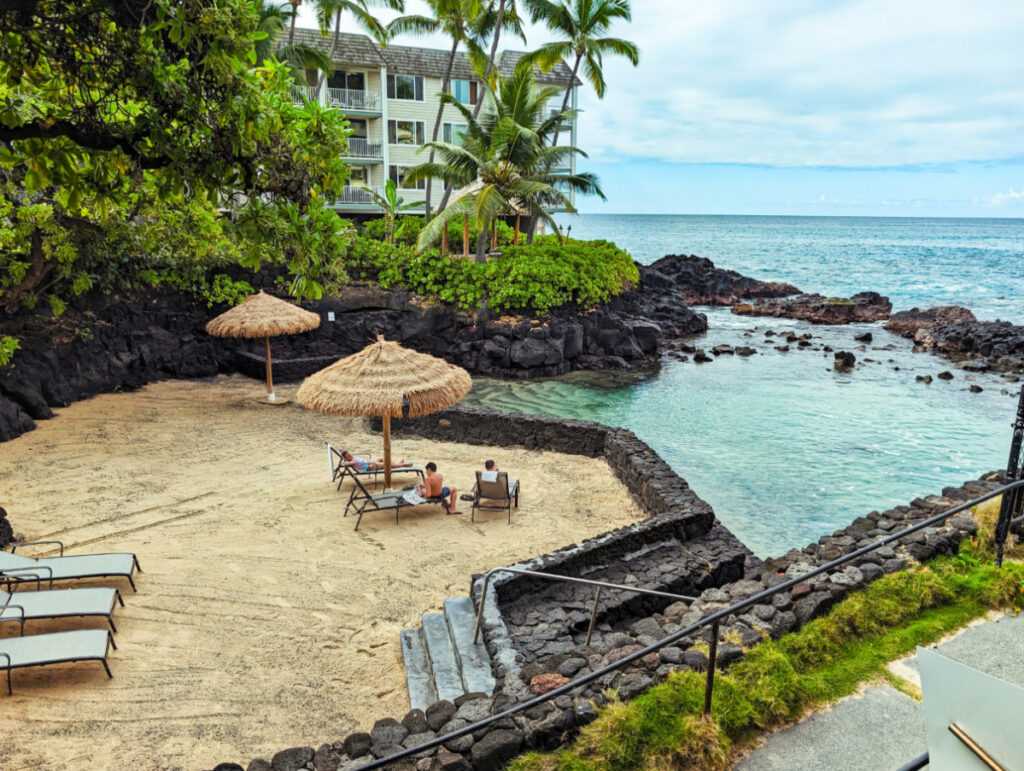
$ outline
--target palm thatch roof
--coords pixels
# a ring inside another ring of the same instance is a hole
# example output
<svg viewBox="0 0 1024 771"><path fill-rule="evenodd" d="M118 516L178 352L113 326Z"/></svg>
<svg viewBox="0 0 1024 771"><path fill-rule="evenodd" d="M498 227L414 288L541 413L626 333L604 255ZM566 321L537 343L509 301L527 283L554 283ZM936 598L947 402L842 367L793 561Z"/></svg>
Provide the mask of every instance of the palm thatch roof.
<svg viewBox="0 0 1024 771"><path fill-rule="evenodd" d="M378 336L377 341L355 354L340 360L306 379L298 390L297 399L304 407L326 414L356 417L379 416L402 417L405 399L409 405L409 417L427 415L454 404L470 390L472 383L468 372L439 358L404 348L397 343Z"/></svg>
<svg viewBox="0 0 1024 771"><path fill-rule="evenodd" d="M243 302L212 320L206 326L206 331L211 335L225 337L262 338L308 331L319 327L321 320L319 315L267 294L261 290L258 294L251 295Z"/></svg>

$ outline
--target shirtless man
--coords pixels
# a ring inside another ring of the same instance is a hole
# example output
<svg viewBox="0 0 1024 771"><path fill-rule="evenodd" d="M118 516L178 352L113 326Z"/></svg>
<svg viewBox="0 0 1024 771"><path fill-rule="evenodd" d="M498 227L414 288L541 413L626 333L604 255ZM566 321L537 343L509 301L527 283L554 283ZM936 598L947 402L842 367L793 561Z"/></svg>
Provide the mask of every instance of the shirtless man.
<svg viewBox="0 0 1024 771"><path fill-rule="evenodd" d="M447 514L454 515L463 513L456 509L457 490L443 485L443 476L437 472L437 467L434 462L430 462L425 465L426 475L424 482L415 488L422 496L430 498L435 497L442 498L451 496Z"/></svg>
<svg viewBox="0 0 1024 771"><path fill-rule="evenodd" d="M377 458L375 461L356 457L348 451L344 451L342 455L344 459L342 466L354 468L356 472L364 473L370 471L384 470L384 458ZM400 468L413 465L404 459L396 462L392 462L392 468Z"/></svg>

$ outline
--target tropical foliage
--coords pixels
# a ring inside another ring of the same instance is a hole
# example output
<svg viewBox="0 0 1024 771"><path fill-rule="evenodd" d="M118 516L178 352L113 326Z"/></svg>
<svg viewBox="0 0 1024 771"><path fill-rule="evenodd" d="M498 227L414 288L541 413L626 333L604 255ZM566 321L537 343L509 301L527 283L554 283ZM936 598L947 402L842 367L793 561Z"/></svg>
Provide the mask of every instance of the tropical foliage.
<svg viewBox="0 0 1024 771"><path fill-rule="evenodd" d="M563 240L555 236L540 236L532 246L506 247L501 256L483 264L441 254L435 248L419 252L406 245L394 245L364 237L357 238L351 249L347 269L353 277L376 279L383 288L400 286L469 311L485 306L496 312L543 312L570 303L588 307L607 301L636 283L638 276L636 264L628 254L609 242Z"/></svg>
<svg viewBox="0 0 1024 771"><path fill-rule="evenodd" d="M253 8L258 18L257 34L255 41L255 65L261 66L268 62L272 56L290 66L293 76L298 83L306 85L306 70L318 70L329 73L332 69L330 58L320 49L301 43L290 43L279 45L280 38L295 16L295 8L288 3L275 4L264 0L253 0Z"/></svg>
<svg viewBox="0 0 1024 771"><path fill-rule="evenodd" d="M407 202L397 193L397 186L393 179L389 179L385 186L383 195L377 193L370 188L366 188L376 205L383 209L385 214L384 219L383 237L386 243L393 244L395 239L395 226L396 220L400 213L419 205L417 201Z"/></svg>
<svg viewBox="0 0 1024 771"><path fill-rule="evenodd" d="M0 11L0 27L5 53L0 65L0 305L10 310L46 299L58 313L68 298L101 283L131 282L129 274L158 266L191 270L235 261L254 268L266 261L287 265L296 297L316 297L343 278L342 259L348 240L341 221L322 202L340 195L345 181L345 125L338 113L313 104L295 107L291 98L292 77L288 67L271 58L258 67L257 44L267 38L251 0L154 0L148 4L124 0L39 1Z"/></svg>
<svg viewBox="0 0 1024 771"><path fill-rule="evenodd" d="M553 87L538 87L531 69L520 69L511 77L499 80L497 92L485 86L485 97L491 106L480 119L449 95L442 95L442 101L453 106L468 124L461 145L433 141L423 147L436 151L440 161L418 165L407 175L409 180L437 177L456 188L467 188L432 220L420 234L418 244L422 249L437 242L446 226L457 216L468 216L481 231L476 244L477 262L483 262L487 228L501 215L526 216L546 220L556 232L559 228L549 211L553 204L571 212L575 210L566 193L571 190L603 196L597 178L591 174L554 170L568 166L571 155L586 155L575 146L552 146L547 139L569 112L545 118L546 103L559 90Z"/></svg>

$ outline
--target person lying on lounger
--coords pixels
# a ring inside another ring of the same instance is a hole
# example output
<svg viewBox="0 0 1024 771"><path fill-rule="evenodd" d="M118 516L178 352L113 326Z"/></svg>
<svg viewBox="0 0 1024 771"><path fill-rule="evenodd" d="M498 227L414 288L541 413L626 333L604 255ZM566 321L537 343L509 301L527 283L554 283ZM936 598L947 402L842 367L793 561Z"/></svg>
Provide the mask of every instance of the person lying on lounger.
<svg viewBox="0 0 1024 771"><path fill-rule="evenodd" d="M351 467L357 472L362 473L383 470L385 466L384 458L379 458L372 460L355 457L350 452L346 451L342 453L344 460L341 465L345 467ZM411 466L412 463L403 459L391 464L391 468L399 468Z"/></svg>
<svg viewBox="0 0 1024 771"><path fill-rule="evenodd" d="M453 515L463 513L456 509L457 490L443 485L443 476L437 472L437 467L434 462L430 462L425 465L426 475L424 482L415 488L423 496L429 498L441 498L450 497L450 502L447 513Z"/></svg>

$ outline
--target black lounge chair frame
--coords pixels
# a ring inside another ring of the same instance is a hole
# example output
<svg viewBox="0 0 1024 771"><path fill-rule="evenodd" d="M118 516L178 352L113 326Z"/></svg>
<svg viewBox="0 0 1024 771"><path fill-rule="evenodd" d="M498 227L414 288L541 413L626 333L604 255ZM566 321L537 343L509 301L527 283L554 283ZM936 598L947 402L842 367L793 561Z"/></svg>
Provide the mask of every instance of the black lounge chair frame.
<svg viewBox="0 0 1024 771"><path fill-rule="evenodd" d="M374 484L378 483L380 475L384 474L384 468L379 468L362 472L356 471L354 467L342 465L346 462L342 451L327 442L328 451L332 473L332 482L337 482L337 488L339 492L346 477L354 479L358 476L372 476ZM421 481L425 478L424 470L416 465L395 467L391 470L393 476L400 473L413 473L418 474ZM356 501L361 498L360 487L354 485L346 504L345 513L346 517L350 508L356 505Z"/></svg>
<svg viewBox="0 0 1024 771"><path fill-rule="evenodd" d="M507 472L498 472L498 481L484 484L499 484L501 479L505 479L505 488L506 494L504 498L492 498L482 496L481 486L481 476L483 472L478 470L476 474L476 483L473 490L474 496L471 512L471 521L475 521L475 513L477 509L486 510L496 510L507 511L508 524L511 525L511 515L513 506L518 510L519 504L520 480L514 480L514 486L508 478ZM485 504L481 501L490 501Z"/></svg>
<svg viewBox="0 0 1024 771"><path fill-rule="evenodd" d="M429 503L441 505L446 514L450 513L450 505L448 497L426 497L423 504L412 504L404 500L403 496L405 491L398 491L389 493L373 494L368 491L357 477L353 476L355 484L361 493L355 500L357 520L354 530L358 530L363 516L368 510L378 511L395 510L396 526L399 522L399 513L400 509ZM348 509L346 505L345 516L347 516Z"/></svg>
<svg viewBox="0 0 1024 771"><path fill-rule="evenodd" d="M83 574L73 576L53 578L52 567L44 565L26 566L22 568L0 568L0 584L10 576L25 575L35 578L34 571L47 571L49 586L52 590L54 579L63 581L113 577L123 577L127 579L133 591L138 592L134 580L134 571L143 572L140 564L136 555L132 554L132 567L128 573L110 573L106 572ZM15 541L10 542L10 553L15 554L18 547L41 545L59 545L59 557L64 557L65 544L57 540L46 540L33 542ZM99 557L111 555L116 553L97 553L84 555L70 555L85 557Z"/></svg>
<svg viewBox="0 0 1024 771"><path fill-rule="evenodd" d="M12 666L10 655L0 651L0 667L6 670L6 676L9 696L13 695L12 682L12 670L18 668L25 668L33 666L45 666L49 664L68 663L83 661L98 661L102 663L108 677L112 679L113 676L107 660L110 648L118 649L111 632L107 631L107 649L102 657L94 656L82 656L62 658L47 661L26 663Z"/></svg>

